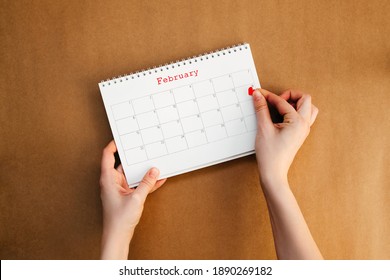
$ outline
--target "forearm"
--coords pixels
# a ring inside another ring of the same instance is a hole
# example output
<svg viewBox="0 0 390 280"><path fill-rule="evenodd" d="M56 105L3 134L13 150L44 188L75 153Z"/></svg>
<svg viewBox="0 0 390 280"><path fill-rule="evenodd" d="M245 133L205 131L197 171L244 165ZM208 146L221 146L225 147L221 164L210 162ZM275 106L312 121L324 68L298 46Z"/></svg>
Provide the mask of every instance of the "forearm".
<svg viewBox="0 0 390 280"><path fill-rule="evenodd" d="M296 200L289 187L287 179L272 182L269 180L261 180L262 187L268 206L274 238L275 246L278 259L322 259L322 256L311 234Z"/></svg>
<svg viewBox="0 0 390 280"><path fill-rule="evenodd" d="M101 249L101 259L110 260L125 260L128 258L129 246L134 230L130 232L126 232L119 229L106 228L103 229Z"/></svg>

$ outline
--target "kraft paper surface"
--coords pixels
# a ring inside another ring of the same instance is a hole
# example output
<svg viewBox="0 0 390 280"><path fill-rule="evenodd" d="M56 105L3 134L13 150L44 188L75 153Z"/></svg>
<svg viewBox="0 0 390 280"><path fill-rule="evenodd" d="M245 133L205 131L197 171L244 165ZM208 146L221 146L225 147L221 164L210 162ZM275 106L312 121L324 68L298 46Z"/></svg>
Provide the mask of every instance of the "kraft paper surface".
<svg viewBox="0 0 390 280"><path fill-rule="evenodd" d="M318 246L326 259L390 259L390 193L389 158L390 128L388 115L390 106L390 1L256 1L91 1L1 1L0 17L0 259L99 259L102 225L102 211L99 186L101 152L112 136L98 87L101 80L243 42L250 43L260 82L263 87L277 93L289 88L299 89L312 95L312 100L320 112L308 138L297 155L289 173L290 184ZM143 215L130 245L129 259L276 259L268 211L259 183L255 155L246 157L170 178L164 187L148 197Z"/></svg>

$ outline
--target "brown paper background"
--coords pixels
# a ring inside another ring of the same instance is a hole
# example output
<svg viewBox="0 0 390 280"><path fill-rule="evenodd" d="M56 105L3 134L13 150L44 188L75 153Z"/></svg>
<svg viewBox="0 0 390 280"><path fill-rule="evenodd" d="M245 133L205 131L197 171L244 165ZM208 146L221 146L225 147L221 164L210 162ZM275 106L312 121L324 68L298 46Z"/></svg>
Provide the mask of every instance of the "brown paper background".
<svg viewBox="0 0 390 280"><path fill-rule="evenodd" d="M288 88L300 89L310 93L320 112L308 138L295 159L289 173L290 183L315 239L326 259L390 259L389 113L390 103L390 1L302 1L142 1L40 1L0 1L0 117L0 258L8 259L94 259L99 257L102 221L99 185L101 151L112 137L97 83L104 79L241 42L250 43L262 86L278 93ZM148 198L143 216L130 246L130 259L272 259L276 258L266 204L259 186L254 155L172 178L159 190Z"/></svg>

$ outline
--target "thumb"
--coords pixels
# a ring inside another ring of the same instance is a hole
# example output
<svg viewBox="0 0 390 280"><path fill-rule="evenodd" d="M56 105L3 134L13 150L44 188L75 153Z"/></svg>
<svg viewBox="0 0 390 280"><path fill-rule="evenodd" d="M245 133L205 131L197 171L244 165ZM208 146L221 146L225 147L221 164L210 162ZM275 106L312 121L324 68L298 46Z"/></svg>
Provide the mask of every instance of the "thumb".
<svg viewBox="0 0 390 280"><path fill-rule="evenodd" d="M137 188L133 193L135 195L139 196L143 203L146 199L147 195L151 192L157 181L158 177L160 173L158 169L153 167L147 172L140 183Z"/></svg>
<svg viewBox="0 0 390 280"><path fill-rule="evenodd" d="M255 111L256 112L257 124L258 128L267 128L271 126L272 126L272 121L270 115L269 110L266 99L265 98L260 92L260 91L256 89L253 93L253 99Z"/></svg>

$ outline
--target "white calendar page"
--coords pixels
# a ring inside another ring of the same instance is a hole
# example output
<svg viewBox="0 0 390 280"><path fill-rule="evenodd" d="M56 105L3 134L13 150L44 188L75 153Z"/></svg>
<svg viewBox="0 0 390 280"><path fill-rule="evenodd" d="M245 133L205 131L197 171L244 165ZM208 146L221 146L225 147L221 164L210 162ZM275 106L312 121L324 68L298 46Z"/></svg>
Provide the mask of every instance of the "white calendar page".
<svg viewBox="0 0 390 280"><path fill-rule="evenodd" d="M249 44L244 44L141 72L98 83L126 178L130 186L137 186L149 168L156 167L160 170L160 178L165 178L254 153L256 121L252 98L248 93L248 86L260 87Z"/></svg>

